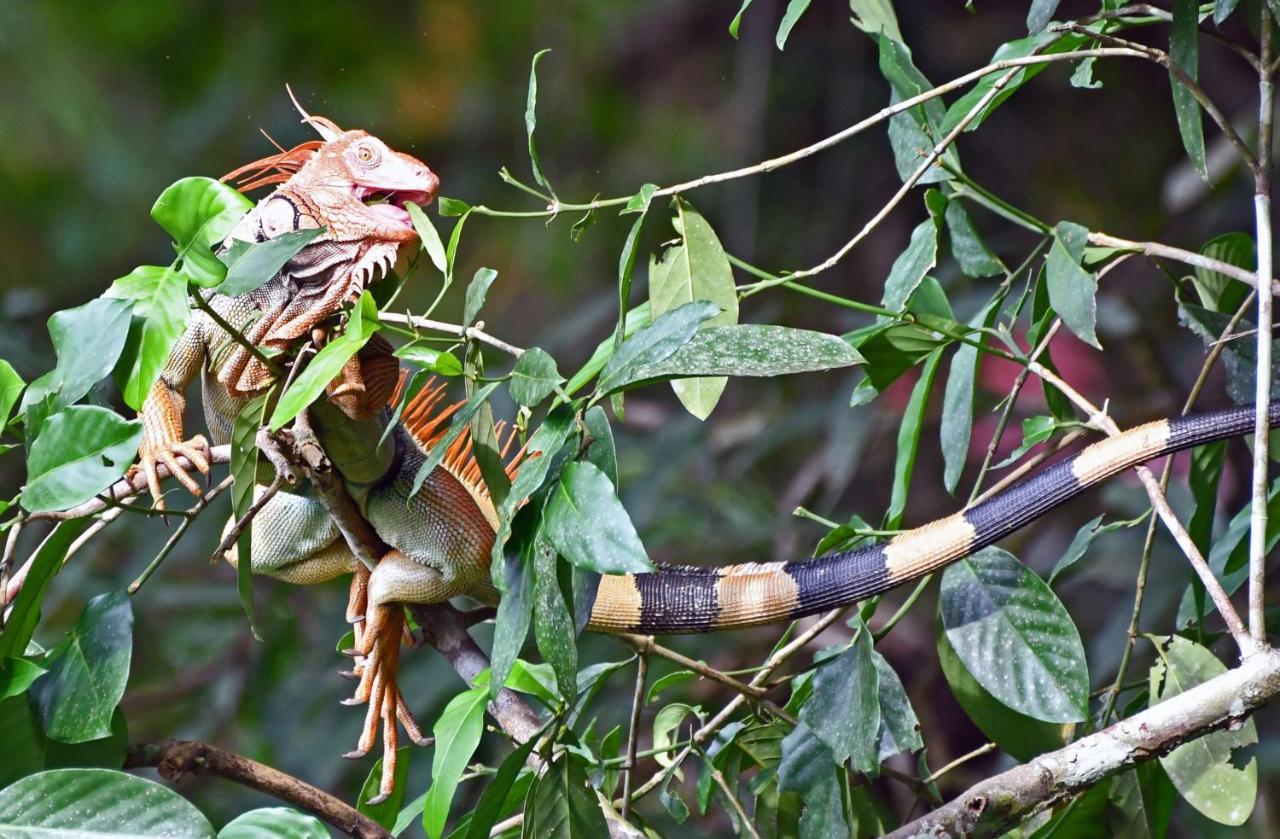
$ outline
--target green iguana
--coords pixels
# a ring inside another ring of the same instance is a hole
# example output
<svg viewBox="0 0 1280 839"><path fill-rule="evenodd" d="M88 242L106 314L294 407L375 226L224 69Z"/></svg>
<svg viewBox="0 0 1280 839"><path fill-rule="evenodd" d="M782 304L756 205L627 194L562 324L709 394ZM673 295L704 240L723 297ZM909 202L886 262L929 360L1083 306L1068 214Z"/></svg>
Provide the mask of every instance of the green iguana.
<svg viewBox="0 0 1280 839"><path fill-rule="evenodd" d="M367 576L320 503L305 490L279 493L262 507L251 534L252 570L295 583L312 583L354 573L348 616L357 626L359 684L354 699L370 703L356 754L365 754L383 732L382 796L393 787L398 717L415 741L422 737L395 685L406 603L434 603L462 595L492 602L489 565L498 519L463 435L414 494L413 479L458 405L444 406L441 387L425 389L409 404L398 426L384 436L395 369L385 342L368 345L311 411L322 442L376 531L391 548ZM1253 430L1253 410L1246 408L1153 422L1087 447L987 500L880 544L805 560L711 567L666 565L653 573L601 577L591 602L588 628L604 632L683 633L729 629L796 618L862 600L941 568L995 542L1093 484L1157 456ZM244 298L209 297L213 309L256 344L286 347L320 326L379 273L385 273L399 250L417 241L402 202L431 200L438 182L425 165L360 131L340 131L332 122L303 114L324 137L232 172L249 178L243 189L279 184L238 226L230 237L258 242L299 228L323 226L328 232L307 246L270 281ZM146 428L140 464L158 498L155 463L165 463L187 488L199 490L173 457L184 453L201 473L208 470L205 440L183 438L183 389L203 371L204 403L211 435L224 442L240 403L267 385L271 373L211 320L196 314L141 412ZM1280 404L1271 405L1271 423L1280 422Z"/></svg>

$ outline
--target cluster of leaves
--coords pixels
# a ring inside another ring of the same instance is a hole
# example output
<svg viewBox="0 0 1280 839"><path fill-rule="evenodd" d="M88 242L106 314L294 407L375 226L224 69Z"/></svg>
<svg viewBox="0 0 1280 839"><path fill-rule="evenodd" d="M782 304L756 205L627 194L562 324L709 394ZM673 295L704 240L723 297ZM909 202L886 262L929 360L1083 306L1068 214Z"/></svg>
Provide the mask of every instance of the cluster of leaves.
<svg viewBox="0 0 1280 839"><path fill-rule="evenodd" d="M474 807L454 820L452 836L478 837L520 810L526 835L604 834L598 798L619 794L626 732L592 704L609 679L624 676L636 658L586 664L577 650L599 576L655 570L622 501L611 417L625 417L625 392L666 382L692 416L710 417L730 376L776 376L864 365L849 405L866 405L903 377L916 376L898 434L890 505L874 530L858 517L831 530L817 551L842 550L901 526L935 386L941 386L943 485L954 494L966 469L980 365L992 355L1023 364L1058 323L1096 349L1098 273L1121 254L1088 245L1089 229L1074 222L1044 223L973 182L952 145L924 173L923 218L889 272L878 305L829 297L876 320L841 337L774 324L741 323L736 267L772 286L786 283L728 255L710 222L682 195L663 201L652 183L618 200L594 202L570 232L579 238L605 206L636 215L619 254L617 324L577 373L565 377L552 354L533 346L495 377L475 338L437 337L383 319L399 287L394 278L353 305L340 336L328 342L289 386L244 409L233 434L234 509L247 509L255 465L254 432L291 423L376 332L401 339L396 355L414 370L395 416L432 375L461 379L468 400L415 476L415 491L466 429L499 517L491 571L501 596L488 672L450 701L435 721L431 787L406 803L407 748L393 799L361 809L397 834L418 821L432 839L444 835L456 795L467 774L489 778ZM694 811L721 806L742 833L873 836L897 822L873 784L887 759L907 753L919 766L921 796L937 802L918 718L901 680L875 644L897 621L869 630L877 599L849 618L850 640L818 651L811 666L790 680L788 701L715 725L706 707L670 697L701 674L682 667L663 674L643 691L665 815L680 824L692 815L681 789L685 760L697 759ZM167 189L151 213L174 239L176 257L168 267L144 266L117 281L103 297L49 319L58 367L28 385L0 361L0 419L26 454L27 482L15 503L27 514L66 509L94 497L124 473L141 438L140 424L111 410L102 380L113 376L125 405L139 408L204 289L242 295L269 279L314 232L212 253L250 205L237 192L208 179L188 178ZM0 728L18 756L1 773L0 828L150 831L160 825L210 837L214 830L194 808L162 787L121 773L126 735L120 708L132 650L130 602L117 592L93 599L64 641L46 652L31 641L45 589L89 519L60 523L42 543L0 636ZM1105 535L1144 519L1103 523L1101 516L1082 527L1046 581L1007 551L989 547L940 574L935 639L944 680L974 725L1011 757L1024 761L1111 721L1114 706L1095 703L1081 634L1053 588ZM1204 815L1230 825L1248 818L1256 792L1256 763L1233 763L1233 753L1257 739L1251 724L1182 745L1156 763L1118 776L1027 828L1026 835L1087 834L1105 817L1139 835L1164 835L1175 790ZM985 104L996 78L988 75L949 105L935 97L890 119L888 135L902 179L910 178L929 151L966 118L972 132L1044 67L1029 64ZM1174 634L1151 638L1157 656L1145 685L1129 686L1121 717L1208 680L1226 669L1209 648L1204 591L1188 585ZM1194 503L1190 530L1230 592L1245 579L1248 509L1237 511L1218 540L1212 538L1225 443L1198 450L1190 478ZM875 41L892 103L919 96L934 87L916 67L888 0L853 0L854 23ZM544 709L544 735L510 751L496 768L469 771L483 736L486 702L505 684ZM1196 5L1178 2L1170 31L1175 112L1190 159L1205 170L1199 104L1181 81L1196 78ZM1248 293L1238 280L1201 269L1176 286L1184 323L1215 343ZM455 219L446 241L420 207L409 208L428 261L440 277L439 302L453 285L465 223L484 208L441 198L440 215ZM1085 49L1092 37L1049 26L1058 3L1036 0L1026 37L1001 45L992 61ZM1013 270L985 244L968 212L976 207L1037 232L1041 240ZM1023 421L1023 442L1006 463L1080 425L1066 396L1045 385L1046 414ZM319 823L291 811L261 810L239 817L216 835L325 835ZM516 405L528 459L512 481L504 472L491 404L503 389ZM652 214L669 216L675 239L648 260L648 300L631 306L641 231ZM560 205L534 144L540 53L533 58L525 118L535 188L502 177L554 207ZM1254 363L1246 346L1232 342L1224 352L1233 398L1251 400ZM1254 242L1238 232L1205 243L1205 255L1251 269ZM476 324L498 273L480 267L464 290L463 328ZM98 801L139 802L127 825L95 822ZM791 0L777 33L780 49L808 7L809 0ZM959 315L951 302L959 285L985 298ZM1071 83L1093 89L1092 57L1079 61ZM1113 18L1090 25L1096 34L1129 25ZM526 765L535 747L548 766L538 775ZM248 562L240 562L242 595L250 605ZM530 633L542 663L524 660ZM377 790L375 765L359 801ZM690 725L714 736L688 737Z"/></svg>

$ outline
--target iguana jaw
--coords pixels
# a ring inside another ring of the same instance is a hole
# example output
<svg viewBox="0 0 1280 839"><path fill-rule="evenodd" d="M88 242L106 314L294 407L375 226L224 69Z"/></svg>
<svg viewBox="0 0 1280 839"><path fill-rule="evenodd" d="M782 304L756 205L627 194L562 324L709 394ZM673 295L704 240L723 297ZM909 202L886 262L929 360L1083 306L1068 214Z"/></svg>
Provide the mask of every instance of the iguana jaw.
<svg viewBox="0 0 1280 839"><path fill-rule="evenodd" d="M429 204L434 195L434 185L431 190L419 189L392 189L364 186L354 186L353 191L355 198L363 203L370 211L385 221L389 221L408 230L413 230L410 216L404 205L409 202L422 206Z"/></svg>

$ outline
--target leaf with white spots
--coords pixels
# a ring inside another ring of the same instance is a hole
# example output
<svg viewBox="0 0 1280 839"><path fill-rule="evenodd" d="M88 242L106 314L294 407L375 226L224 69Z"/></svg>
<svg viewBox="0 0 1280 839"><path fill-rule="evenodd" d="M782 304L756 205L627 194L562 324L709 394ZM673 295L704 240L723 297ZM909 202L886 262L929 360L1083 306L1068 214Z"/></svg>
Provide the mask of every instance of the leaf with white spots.
<svg viewBox="0 0 1280 839"><path fill-rule="evenodd" d="M44 839L73 836L114 837L182 837L186 839L214 839L213 827L195 807L173 791L155 782L117 771L101 769L55 769L27 776L0 791L0 836L20 836Z"/></svg>
<svg viewBox="0 0 1280 839"><path fill-rule="evenodd" d="M838 764L850 759L855 770L873 775L878 771L878 749L881 714L878 671L873 658L874 654L868 631L863 626L855 639L846 649L820 662L814 674L812 695L801 708L800 718L831 751Z"/></svg>
<svg viewBox="0 0 1280 839"><path fill-rule="evenodd" d="M636 573L655 570L624 507L618 499L613 485L607 475L590 461L568 463L564 468L560 482L551 495L544 514L543 527L545 536L561 555L579 567L604 574Z"/></svg>

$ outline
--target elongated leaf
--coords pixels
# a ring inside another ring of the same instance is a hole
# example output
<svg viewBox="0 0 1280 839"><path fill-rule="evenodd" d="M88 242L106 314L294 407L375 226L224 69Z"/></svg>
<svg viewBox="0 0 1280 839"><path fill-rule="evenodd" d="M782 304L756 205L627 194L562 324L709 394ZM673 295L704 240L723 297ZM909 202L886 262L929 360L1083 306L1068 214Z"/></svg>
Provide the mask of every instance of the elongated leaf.
<svg viewBox="0 0 1280 839"><path fill-rule="evenodd" d="M186 328L190 311L187 295L187 277L166 267L141 266L124 277L117 279L107 291L107 296L134 300L134 314L141 319L135 352L122 391L126 404L138 411L167 361L173 346Z"/></svg>
<svg viewBox="0 0 1280 839"><path fill-rule="evenodd" d="M500 815L508 794L511 790L520 772L524 769L529 755L538 738L532 736L504 759L493 779L487 784L474 810L463 839L488 839L490 831Z"/></svg>
<svg viewBox="0 0 1280 839"><path fill-rule="evenodd" d="M1054 54L1074 50L1086 41L1086 36L1073 33L1062 34L1046 30L1038 34L1005 43L996 50L991 59L991 63L1038 54ZM986 75L967 93L955 101L948 109L939 129L943 137L956 127L1008 71L1003 71ZM1019 69L999 92L966 127L967 132L976 131L990 114L1025 84L1045 69L1046 65L1036 64Z"/></svg>
<svg viewBox="0 0 1280 839"><path fill-rule="evenodd" d="M712 327L699 331L681 347L661 361L636 366L613 382L613 389L632 387L679 376L734 376L765 377L835 369L863 363L863 356L842 338L824 333L773 325L753 324L737 324L730 326Z"/></svg>
<svg viewBox="0 0 1280 839"><path fill-rule="evenodd" d="M977 374L980 358L978 347L971 344L963 344L956 351L952 358L944 393L943 408L939 434L944 464L944 485L948 493L954 494L968 456L973 424L973 406ZM971 326L990 326L999 308L999 298L995 298L972 319ZM985 336L979 335L978 340L983 341Z"/></svg>
<svg viewBox="0 0 1280 839"><path fill-rule="evenodd" d="M542 539L536 539L532 547L533 591L534 598L533 619L534 634L540 653L554 669L557 683L561 696L567 699L572 696L576 688L576 675L578 664L575 624L573 617L572 591L566 565L557 561L556 551Z"/></svg>
<svg viewBox="0 0 1280 839"><path fill-rule="evenodd" d="M920 734L920 724L900 679L888 661L879 653L873 651L872 658L877 674L880 727L877 737L877 750L876 761L881 762L894 754L919 751L925 747Z"/></svg>
<svg viewBox="0 0 1280 839"><path fill-rule="evenodd" d="M426 251L432 263L443 275L447 270L448 264L444 245L438 232L424 211L416 204L412 202L406 202L404 206L408 211L415 230L419 236L422 248Z"/></svg>
<svg viewBox="0 0 1280 839"><path fill-rule="evenodd" d="M488 291L497 275L495 270L482 267L476 271L471 282L466 289L464 305L463 326L470 326L474 323L486 299Z"/></svg>
<svg viewBox="0 0 1280 839"><path fill-rule="evenodd" d="M438 350L421 343L411 343L398 348L394 351L395 356L423 368L444 376L455 377L463 374L463 367L461 362L452 352Z"/></svg>
<svg viewBox="0 0 1280 839"><path fill-rule="evenodd" d="M949 231L952 254L966 276L982 278L997 275L1004 272L1004 267L1000 260L987 246L981 238L964 208L963 202L953 200L948 203L945 213L945 220Z"/></svg>
<svg viewBox="0 0 1280 839"><path fill-rule="evenodd" d="M1051 20L1061 0L1033 0L1027 18L1027 27L1030 34L1034 35L1043 31Z"/></svg>
<svg viewBox="0 0 1280 839"><path fill-rule="evenodd" d="M738 302L731 266L720 242L711 226L688 204L678 200L676 204L677 214L674 225L682 237L681 244L668 249L660 262L650 262L650 311L655 318L679 306L699 300L709 301L720 307L720 312L702 323L699 329L735 324L738 318ZM671 386L682 403L696 418L705 419L715 407L724 389L725 379L718 377L701 381L674 381Z"/></svg>
<svg viewBox="0 0 1280 839"><path fill-rule="evenodd" d="M416 474L410 495L416 495L429 475L442 461L449 448L469 425L471 418L485 403L488 398L501 383L493 382L482 388L469 398L465 406L456 413L449 429L427 454L426 458Z"/></svg>
<svg viewBox="0 0 1280 839"><path fill-rule="evenodd" d="M615 346L624 340L626 333L626 323L631 292L631 288L638 251L639 234L643 226L653 194L657 188L655 184L645 184L638 193L631 198L623 212L636 212L640 215L632 224L619 257L618 278L619 317L614 339Z"/></svg>
<svg viewBox="0 0 1280 839"><path fill-rule="evenodd" d="M237 817L225 825L217 835L217 839L329 839L330 833L323 823L313 816L285 807L271 807L252 810Z"/></svg>
<svg viewBox="0 0 1280 839"><path fill-rule="evenodd" d="M1068 612L1046 584L1008 552L991 546L947 568L943 575L938 610L948 640L970 674L998 700L1013 710L1039 720L1062 723L1086 719L1089 684L1083 645Z"/></svg>
<svg viewBox="0 0 1280 839"><path fill-rule="evenodd" d="M543 56L552 50L544 49L537 52L533 57L531 63L526 103L525 118L529 154L532 171L536 181L554 195L552 188L541 168L534 138L536 126L536 109L538 90L536 70L538 63Z"/></svg>
<svg viewBox="0 0 1280 839"><path fill-rule="evenodd" d="M224 279L227 267L213 254L213 248L220 244L253 203L229 185L204 177L187 177L176 182L164 190L151 209L151 216L174 238L182 272L198 285L211 287Z"/></svg>
<svg viewBox="0 0 1280 839"><path fill-rule="evenodd" d="M1203 815L1219 823L1234 826L1244 824L1252 812L1257 792L1257 760L1252 757L1242 766L1233 761L1233 752L1258 742L1257 728L1253 720L1249 718L1236 728L1211 733L1180 746L1158 760L1180 794ZM1153 705L1173 697L1226 672L1227 667L1207 649L1188 639L1177 636L1151 637L1159 656L1149 673L1149 702Z"/></svg>
<svg viewBox="0 0 1280 839"><path fill-rule="evenodd" d="M8 361L0 359L0 432L6 428L14 407L25 386L25 382Z"/></svg>
<svg viewBox="0 0 1280 839"><path fill-rule="evenodd" d="M339 373L348 360L360 350L380 327L376 305L367 289L352 310L345 332L325 345L309 362L281 397L272 414L269 425L272 432L278 431L312 403Z"/></svg>
<svg viewBox="0 0 1280 839"><path fill-rule="evenodd" d="M253 504L257 477L258 455L256 435L264 420L267 398L265 394L248 401L236 416L233 424L231 440L232 509L237 522L246 515ZM252 559L251 555L253 523L251 519L237 539L237 592L254 636L260 640L254 621L254 609Z"/></svg>
<svg viewBox="0 0 1280 839"><path fill-rule="evenodd" d="M0 633L0 660L21 656L27 648L39 618L39 610L48 582L60 567L70 545L90 524L88 517L59 523L40 544L30 561L30 569L23 585L12 604L4 626Z"/></svg>
<svg viewBox="0 0 1280 839"><path fill-rule="evenodd" d="M514 538L504 546L500 544L495 545L494 574L501 568L502 578L497 581L502 594L496 615L490 662L491 677L490 698L496 697L512 668L527 637L532 618L533 600L533 551L537 536L536 506L530 505L518 511L514 522L508 522L502 536L514 531Z"/></svg>
<svg viewBox="0 0 1280 839"><path fill-rule="evenodd" d="M137 420L126 420L108 409L95 406L77 405L65 409L49 418L31 447L28 462L28 480L21 497L22 506L32 513L66 509L88 500L124 475L132 461L142 437L142 423Z"/></svg>
<svg viewBox="0 0 1280 839"><path fill-rule="evenodd" d="M571 751L564 751L537 782L530 795L532 815L527 810L523 836L539 839L587 839L609 835L608 827L588 780L581 758Z"/></svg>
<svg viewBox="0 0 1280 839"><path fill-rule="evenodd" d="M325 232L325 227L307 229L287 232L262 242L232 241L226 252L218 257L227 268L226 278L217 286L218 293L233 297L253 291L272 278L296 255L309 243Z"/></svg>
<svg viewBox="0 0 1280 839"><path fill-rule="evenodd" d="M530 347L518 359L512 371L509 387L512 398L519 404L527 407L535 405L550 394L563 379L559 374L554 357L538 347Z"/></svg>
<svg viewBox="0 0 1280 839"><path fill-rule="evenodd" d="M198 810L175 792L157 783L117 771L101 769L55 769L28 776L0 791L0 835L17 835L39 839L73 836L114 837L181 837L193 839L214 839L214 829Z"/></svg>
<svg viewBox="0 0 1280 839"><path fill-rule="evenodd" d="M929 218L914 229L907 247L896 259L886 280L882 303L884 308L897 312L905 308L907 302L927 273L936 264L937 250L937 225Z"/></svg>
<svg viewBox="0 0 1280 839"><path fill-rule="evenodd" d="M793 28L811 4L811 0L790 0L776 33L775 42L778 49L783 50Z"/></svg>
<svg viewBox="0 0 1280 839"><path fill-rule="evenodd" d="M127 595L121 591L97 596L90 601L66 639L55 648L45 660L50 670L33 688L33 697L46 736L65 743L78 743L110 736L112 716L124 692L131 663L133 615Z"/></svg>
<svg viewBox="0 0 1280 839"><path fill-rule="evenodd" d="M1079 338L1092 346L1100 348L1095 330L1097 282L1095 275L1080 266L1088 230L1078 225L1062 222L1055 229L1054 240L1047 259L1045 269L1049 299L1053 307L1068 328Z"/></svg>
<svg viewBox="0 0 1280 839"><path fill-rule="evenodd" d="M649 560L627 512L618 499L612 481L591 462L568 463L563 469L559 485L550 498L544 514L544 530L546 537L559 553L575 565L604 574L637 573L656 570Z"/></svg>
<svg viewBox="0 0 1280 839"><path fill-rule="evenodd" d="M370 770L363 784L357 800L357 810L388 830L395 824L403 803L406 791L405 787L414 752L413 747L404 747L397 750L397 758L394 776L394 786L390 795L384 800L375 804L368 803L379 794L384 758L380 757Z"/></svg>
<svg viewBox="0 0 1280 839"><path fill-rule="evenodd" d="M691 339L701 323L717 315L720 308L705 300L685 304L655 317L650 324L641 328L616 348L603 366L597 388L600 393L607 393L635 380L635 371L648 365L653 365L665 360Z"/></svg>
<svg viewBox="0 0 1280 839"><path fill-rule="evenodd" d="M823 661L814 672L812 694L801 709L800 718L830 750L835 761L842 764L848 759L856 771L874 776L878 771L878 743L881 721L878 672L873 659L873 650L868 631L863 626L855 640L843 651Z"/></svg>
<svg viewBox="0 0 1280 839"><path fill-rule="evenodd" d="M32 661L22 658L0 659L0 700L23 694L32 683L48 670L44 667Z"/></svg>
<svg viewBox="0 0 1280 839"><path fill-rule="evenodd" d="M488 688L476 687L461 692L448 703L434 727L435 749L432 766L432 783L423 810L423 828L432 839L438 839L442 834L459 781L479 742L483 729L484 710L488 695Z"/></svg>
<svg viewBox="0 0 1280 839"><path fill-rule="evenodd" d="M585 413L584 422L587 433L592 439L586 453L586 459L599 468L613 484L615 489L619 489L618 478L617 455L611 426L604 410L598 406L594 406Z"/></svg>
<svg viewBox="0 0 1280 839"><path fill-rule="evenodd" d="M1177 793L1157 761L1151 761L1113 777L1110 785L1109 796L1113 805L1110 822L1113 836L1140 839L1165 839Z"/></svg>
<svg viewBox="0 0 1280 839"><path fill-rule="evenodd" d="M942 355L939 349L927 359L905 409L903 421L899 428L890 505L886 515L886 528L895 529L900 525L912 479L930 395Z"/></svg>
<svg viewBox="0 0 1280 839"><path fill-rule="evenodd" d="M1173 64L1183 72L1190 81L1194 82L1198 79L1199 3L1194 0L1173 0L1169 56ZM1199 104L1188 86L1171 69L1170 76L1175 114L1181 138L1189 158L1196 170L1204 180L1208 181L1204 135Z"/></svg>
<svg viewBox="0 0 1280 839"><path fill-rule="evenodd" d="M579 390L600 372L613 355L616 348L620 345L614 335L599 342L588 360L570 379L564 387L565 392L571 396ZM630 310L627 314L623 335L624 341L651 322L649 302L645 301Z"/></svg>

